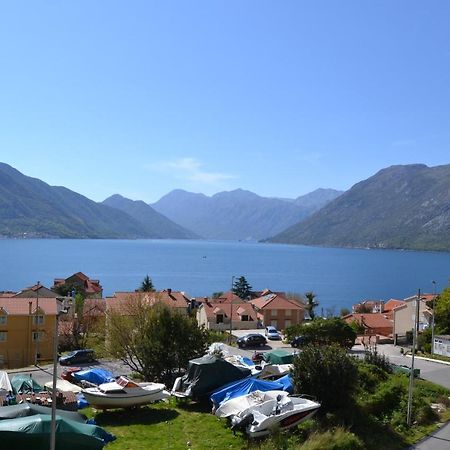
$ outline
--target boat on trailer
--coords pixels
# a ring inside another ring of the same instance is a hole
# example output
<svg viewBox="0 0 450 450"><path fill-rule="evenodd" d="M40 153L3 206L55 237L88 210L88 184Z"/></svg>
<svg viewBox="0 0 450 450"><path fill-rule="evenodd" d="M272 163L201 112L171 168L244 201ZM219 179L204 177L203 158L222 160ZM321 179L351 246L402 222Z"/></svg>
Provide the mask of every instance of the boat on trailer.
<svg viewBox="0 0 450 450"><path fill-rule="evenodd" d="M116 378L116 381L102 384L97 387L86 388L81 391L90 405L98 409L128 408L147 404L166 399L170 397L170 393L165 390L165 385L158 383L137 383L123 376Z"/></svg>
<svg viewBox="0 0 450 450"><path fill-rule="evenodd" d="M251 437L256 437L265 436L275 430L285 430L291 428L312 417L321 406L318 402L305 398L297 396L292 396L284 391L273 390L264 392L259 391L255 391L247 395L235 398L226 402L218 408L215 414L219 417L227 417L231 420L232 431L243 430Z"/></svg>

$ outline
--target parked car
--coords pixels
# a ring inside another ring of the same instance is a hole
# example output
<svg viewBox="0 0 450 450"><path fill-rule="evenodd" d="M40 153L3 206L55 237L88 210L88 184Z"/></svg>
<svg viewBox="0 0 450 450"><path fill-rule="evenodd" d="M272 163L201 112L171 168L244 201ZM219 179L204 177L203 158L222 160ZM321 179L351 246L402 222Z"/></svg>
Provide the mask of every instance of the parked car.
<svg viewBox="0 0 450 450"><path fill-rule="evenodd" d="M89 349L81 349L79 350L75 350L66 355L59 358L60 365L68 365L93 362L95 359L94 351Z"/></svg>
<svg viewBox="0 0 450 450"><path fill-rule="evenodd" d="M299 335L301 336L295 336L290 342L291 347L298 348L308 344L309 343L309 339L305 336Z"/></svg>
<svg viewBox="0 0 450 450"><path fill-rule="evenodd" d="M270 340L281 340L282 338L280 334L274 326L267 326L265 329L265 336Z"/></svg>
<svg viewBox="0 0 450 450"><path fill-rule="evenodd" d="M241 337L237 339L237 343L240 349L241 348L252 347L261 346L265 345L267 342L266 338L262 335L257 333L252 333Z"/></svg>

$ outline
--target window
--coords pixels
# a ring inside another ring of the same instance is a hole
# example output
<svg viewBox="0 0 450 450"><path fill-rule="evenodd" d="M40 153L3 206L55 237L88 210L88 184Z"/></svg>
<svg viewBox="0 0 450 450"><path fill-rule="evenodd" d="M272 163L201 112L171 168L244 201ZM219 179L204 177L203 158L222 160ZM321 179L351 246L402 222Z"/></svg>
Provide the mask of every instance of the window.
<svg viewBox="0 0 450 450"><path fill-rule="evenodd" d="M7 323L7 316L5 315L0 315L0 325L6 325Z"/></svg>
<svg viewBox="0 0 450 450"><path fill-rule="evenodd" d="M33 324L36 325L43 325L44 323L44 316L42 315L34 315L33 318Z"/></svg>
<svg viewBox="0 0 450 450"><path fill-rule="evenodd" d="M292 310L288 309L286 309L285 312L285 316L287 317L291 317L292 313Z"/></svg>
<svg viewBox="0 0 450 450"><path fill-rule="evenodd" d="M32 340L35 342L42 341L42 332L32 332Z"/></svg>
<svg viewBox="0 0 450 450"><path fill-rule="evenodd" d="M0 333L0 342L6 342L7 340L7 332L3 331L1 332Z"/></svg>
<svg viewBox="0 0 450 450"><path fill-rule="evenodd" d="M277 317L278 315L278 310L276 309L272 309L271 312L271 317Z"/></svg>
<svg viewBox="0 0 450 450"><path fill-rule="evenodd" d="M241 321L249 321L249 316L247 315L242 315L241 317Z"/></svg>
<svg viewBox="0 0 450 450"><path fill-rule="evenodd" d="M224 319L224 315L222 314L217 314L216 317L216 323L219 324L219 323L223 323Z"/></svg>

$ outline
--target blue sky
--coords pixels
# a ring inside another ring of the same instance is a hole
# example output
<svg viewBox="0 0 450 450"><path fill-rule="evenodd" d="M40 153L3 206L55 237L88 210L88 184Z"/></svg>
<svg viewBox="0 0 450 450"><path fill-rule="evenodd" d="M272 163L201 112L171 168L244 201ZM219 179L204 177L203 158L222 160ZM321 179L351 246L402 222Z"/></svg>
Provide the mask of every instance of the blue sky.
<svg viewBox="0 0 450 450"><path fill-rule="evenodd" d="M295 197L320 187L347 189L385 166L420 162L430 165L449 164L450 125L450 1L270 1L80 1L18 1L0 3L0 160L53 185L63 185L99 201L114 193L152 202L176 187L208 194L240 187L265 196Z"/></svg>

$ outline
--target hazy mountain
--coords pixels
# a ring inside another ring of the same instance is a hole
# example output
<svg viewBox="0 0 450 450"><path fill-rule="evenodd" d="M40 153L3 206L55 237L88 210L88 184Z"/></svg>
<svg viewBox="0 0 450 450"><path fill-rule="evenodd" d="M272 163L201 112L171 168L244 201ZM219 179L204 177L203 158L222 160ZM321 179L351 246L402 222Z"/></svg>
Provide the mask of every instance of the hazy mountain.
<svg viewBox="0 0 450 450"><path fill-rule="evenodd" d="M272 238L270 242L278 242L328 246L385 248L424 249L450 250L450 165L433 167L418 164L393 166L382 170L368 179L357 184L309 218Z"/></svg>
<svg viewBox="0 0 450 450"><path fill-rule="evenodd" d="M294 201L296 205L303 208L311 214L319 210L332 201L341 195L344 191L333 190L335 189L328 189L320 188L302 196L297 197Z"/></svg>
<svg viewBox="0 0 450 450"><path fill-rule="evenodd" d="M188 239L192 239L199 238L199 236L192 232L176 224L166 217L156 211L149 205L142 201L134 201L121 196L121 195L116 194L102 201L104 204L122 211L128 214L141 224L148 232L150 234L155 234L159 238Z"/></svg>
<svg viewBox="0 0 450 450"><path fill-rule="evenodd" d="M53 187L38 179L28 177L6 164L0 163L0 235L8 237L19 237L23 236L73 238L118 238L157 237L134 219L122 211L95 202L64 187Z"/></svg>
<svg viewBox="0 0 450 450"><path fill-rule="evenodd" d="M228 192L221 192L209 197L203 194L197 194L179 190L174 190L152 205L154 209L179 224L206 238L213 239L262 239L275 234L310 215L313 201L307 207L296 204L297 200L290 200L261 197L251 192L240 189ZM322 195L318 195L320 202L324 201Z"/></svg>

